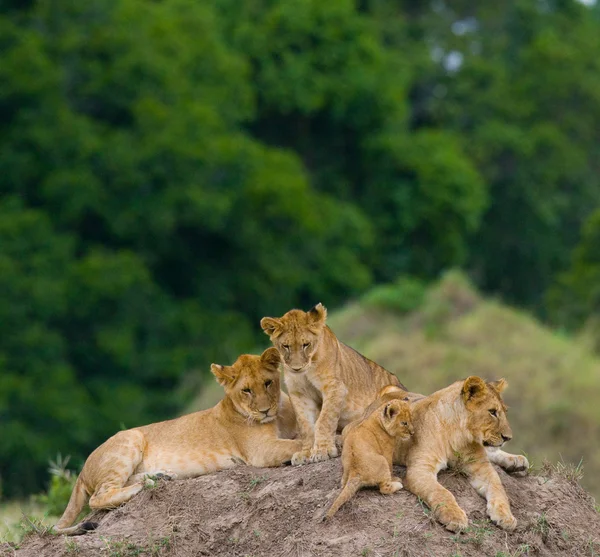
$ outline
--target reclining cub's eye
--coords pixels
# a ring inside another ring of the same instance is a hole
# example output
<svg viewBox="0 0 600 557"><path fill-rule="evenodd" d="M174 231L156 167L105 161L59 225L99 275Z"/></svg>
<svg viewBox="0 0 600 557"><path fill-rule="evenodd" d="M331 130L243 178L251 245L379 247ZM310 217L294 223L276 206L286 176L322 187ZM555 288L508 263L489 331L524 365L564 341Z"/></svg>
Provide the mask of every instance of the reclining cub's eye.
<svg viewBox="0 0 600 557"><path fill-rule="evenodd" d="M489 412L492 416L496 417L497 415L497 411L494 409L490 409Z"/></svg>
<svg viewBox="0 0 600 557"><path fill-rule="evenodd" d="M243 391L241 392L248 394L252 394L252 390L249 388L245 388L241 390Z"/></svg>
<svg viewBox="0 0 600 557"><path fill-rule="evenodd" d="M281 346L286 350L289 350L289 345L285 344Z"/></svg>
<svg viewBox="0 0 600 557"><path fill-rule="evenodd" d="M266 380L264 384L266 388L270 387L272 385L273 381L271 380Z"/></svg>

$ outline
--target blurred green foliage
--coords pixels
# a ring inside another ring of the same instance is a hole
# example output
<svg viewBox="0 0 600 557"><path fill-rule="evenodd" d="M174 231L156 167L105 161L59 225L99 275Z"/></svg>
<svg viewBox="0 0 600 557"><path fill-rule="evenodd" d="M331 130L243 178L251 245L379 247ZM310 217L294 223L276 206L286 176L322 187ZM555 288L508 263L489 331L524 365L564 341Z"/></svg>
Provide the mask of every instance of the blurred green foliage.
<svg viewBox="0 0 600 557"><path fill-rule="evenodd" d="M0 327L0 478L7 497L40 490L46 461L58 450L74 455L77 465L101 441L119 429L170 417L186 403L211 361L228 363L263 339L257 326L260 317L323 301L332 307L372 286L406 273L426 282L453 265L465 267L479 285L544 314L547 289L556 281L579 299L575 325L585 319L592 289L578 243L580 226L600 204L600 127L600 21L589 8L572 1L463 2L267 0L195 2L191 0L11 1L0 1Z"/></svg>

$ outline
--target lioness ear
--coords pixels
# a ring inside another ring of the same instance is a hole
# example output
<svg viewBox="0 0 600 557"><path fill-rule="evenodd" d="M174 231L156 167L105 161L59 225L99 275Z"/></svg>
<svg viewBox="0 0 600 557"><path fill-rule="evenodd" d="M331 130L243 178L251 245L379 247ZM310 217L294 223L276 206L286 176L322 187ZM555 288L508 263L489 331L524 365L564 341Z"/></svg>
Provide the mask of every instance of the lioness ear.
<svg viewBox="0 0 600 557"><path fill-rule="evenodd" d="M493 388L500 394L508 387L508 383L504 378L498 379L500 380L489 382L488 384Z"/></svg>
<svg viewBox="0 0 600 557"><path fill-rule="evenodd" d="M216 378L217 382L224 387L228 386L236 380L236 376L231 366L224 366L217 364L212 363L211 366L211 371Z"/></svg>
<svg viewBox="0 0 600 557"><path fill-rule="evenodd" d="M384 416L385 417L390 420L394 418L399 412L399 408L398 407L394 402L389 402L391 403L386 404L383 412Z"/></svg>
<svg viewBox="0 0 600 557"><path fill-rule="evenodd" d="M463 385L462 392L463 397L465 401L469 400L484 392L486 387L485 383L480 377L474 376L469 376L465 381Z"/></svg>
<svg viewBox="0 0 600 557"><path fill-rule="evenodd" d="M274 371L279 371L278 367L281 361L280 355L277 349L272 347L264 351L261 356L261 361L265 367L271 368Z"/></svg>
<svg viewBox="0 0 600 557"><path fill-rule="evenodd" d="M309 316L314 323L320 325L325 323L327 316L327 309L321 304L323 303L319 303L313 307L308 313Z"/></svg>
<svg viewBox="0 0 600 557"><path fill-rule="evenodd" d="M281 327L281 322L279 319L268 317L263 317L260 322L261 327L267 335L271 336L277 332Z"/></svg>

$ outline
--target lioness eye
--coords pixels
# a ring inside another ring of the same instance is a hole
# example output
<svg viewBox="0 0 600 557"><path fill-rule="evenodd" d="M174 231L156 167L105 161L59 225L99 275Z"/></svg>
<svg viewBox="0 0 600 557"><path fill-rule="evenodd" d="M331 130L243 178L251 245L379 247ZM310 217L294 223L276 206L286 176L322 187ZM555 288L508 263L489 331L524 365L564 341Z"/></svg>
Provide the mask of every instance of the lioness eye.
<svg viewBox="0 0 600 557"><path fill-rule="evenodd" d="M242 389L242 393L243 392L247 394L252 394L252 390L249 388L246 388Z"/></svg>
<svg viewBox="0 0 600 557"><path fill-rule="evenodd" d="M303 345L303 349L305 349L309 347L310 347L311 343L304 343Z"/></svg>
<svg viewBox="0 0 600 557"><path fill-rule="evenodd" d="M273 382L271 381L273 380L266 380L264 384L266 388L270 387Z"/></svg>
<svg viewBox="0 0 600 557"><path fill-rule="evenodd" d="M285 350L289 350L289 345L285 344L283 345L282 345Z"/></svg>
<svg viewBox="0 0 600 557"><path fill-rule="evenodd" d="M407 426L408 425L407 422L401 422L402 427L403 426Z"/></svg>
<svg viewBox="0 0 600 557"><path fill-rule="evenodd" d="M490 409L489 412L492 416L496 417L497 415L497 411L494 409Z"/></svg>

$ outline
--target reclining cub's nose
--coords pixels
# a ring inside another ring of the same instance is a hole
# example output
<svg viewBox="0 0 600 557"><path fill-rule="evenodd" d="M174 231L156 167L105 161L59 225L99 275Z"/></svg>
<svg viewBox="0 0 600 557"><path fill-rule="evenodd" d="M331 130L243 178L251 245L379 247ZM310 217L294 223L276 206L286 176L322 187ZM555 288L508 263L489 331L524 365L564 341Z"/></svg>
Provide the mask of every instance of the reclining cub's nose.
<svg viewBox="0 0 600 557"><path fill-rule="evenodd" d="M501 435L504 442L507 442L511 440L512 438L512 436L507 436L503 434Z"/></svg>
<svg viewBox="0 0 600 557"><path fill-rule="evenodd" d="M260 410L258 411L262 413L266 416L267 416L270 410L270 408L265 409L267 410Z"/></svg>

